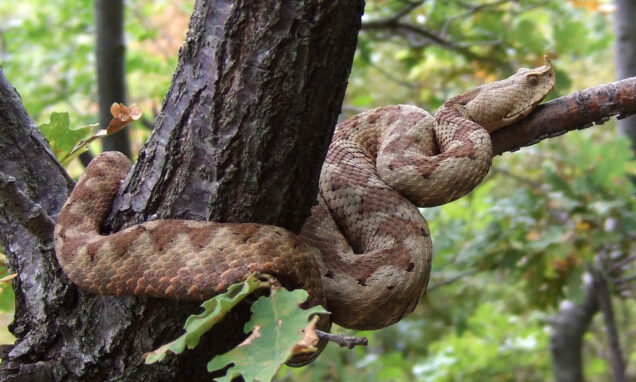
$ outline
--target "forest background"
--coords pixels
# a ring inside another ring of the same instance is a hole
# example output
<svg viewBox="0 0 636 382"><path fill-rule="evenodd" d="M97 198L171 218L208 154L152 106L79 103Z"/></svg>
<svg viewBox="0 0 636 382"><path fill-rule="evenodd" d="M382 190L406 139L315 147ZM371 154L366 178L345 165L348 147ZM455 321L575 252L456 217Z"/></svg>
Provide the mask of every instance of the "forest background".
<svg viewBox="0 0 636 382"><path fill-rule="evenodd" d="M435 255L429 291L415 312L397 325L376 332L344 333L368 336L371 346L349 350L330 345L318 361L303 369L282 369L278 377L283 380L358 380L381 381L404 380L437 381L468 380L553 381L560 337L572 311L599 297L598 276L606 283L607 297L614 310L609 320L596 305L582 331L583 373L589 381L606 381L615 378L612 366L617 349L628 366L625 373L636 376L636 306L634 299L634 238L636 230L636 208L633 183L636 167L628 138L618 136L615 120L600 127L574 132L495 159L490 176L474 193L454 203L422 211L433 233ZM558 83L550 98L614 80L615 75L614 20L616 5L603 1L430 1L368 0L341 118L378 106L399 103L414 104L432 112L449 97L480 84L509 76L520 67L540 66L546 53L553 57ZM95 10L91 1L27 0L20 2L0 2L0 63L6 76L18 90L31 117L39 124L49 122L51 112L68 111L72 127L95 123L99 117L95 46ZM192 1L144 1L126 2L125 13L127 99L142 106L145 118L127 130L130 151L134 156L150 133L149 127L170 82L192 10ZM4 283L0 297L1 342L12 341L7 328L12 316L13 295L9 284ZM84 170L81 160L75 160L67 169L75 178ZM92 154L101 151L100 142L91 146Z"/></svg>

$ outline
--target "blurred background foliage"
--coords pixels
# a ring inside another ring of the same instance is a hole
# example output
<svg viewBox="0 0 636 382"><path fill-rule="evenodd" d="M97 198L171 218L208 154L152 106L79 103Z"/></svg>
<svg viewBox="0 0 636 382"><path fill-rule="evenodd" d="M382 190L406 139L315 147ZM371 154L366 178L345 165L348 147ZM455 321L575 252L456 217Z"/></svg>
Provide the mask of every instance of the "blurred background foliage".
<svg viewBox="0 0 636 382"><path fill-rule="evenodd" d="M636 169L629 142L617 136L613 120L602 126L569 134L495 159L490 176L475 192L460 200L441 207L423 210L433 233L435 255L429 291L413 314L398 324L384 330L352 334L369 336L370 347L349 350L330 345L317 362L305 368L280 370L280 381L543 381L553 379L550 349L551 322L561 304L582 302L587 269L600 261L608 270L634 253L633 242L636 226L633 179ZM611 2L588 0L478 0L368 0L358 47L343 110L343 118L375 106L400 103L415 104L432 111L450 97L482 83L506 77L521 67L540 66L546 53L552 56L559 80L550 98L611 81L615 78ZM38 123L46 122L51 111L70 111L72 125L80 126L98 121L95 70L93 4L87 0L26 0L0 3L0 61L3 71L20 93L29 112ZM158 111L176 65L177 53L184 38L193 2L140 0L126 3L127 75L130 102L139 103L148 122ZM617 326L629 374L636 375L636 309L632 284L622 283L635 273L633 267L605 273L611 286ZM584 338L584 371L588 381L606 381L611 379L605 323L598 313ZM0 283L0 326L10 322L11 289ZM139 122L131 128L135 153L150 132ZM75 176L83 170L77 162L70 169ZM7 331L1 340L11 341Z"/></svg>

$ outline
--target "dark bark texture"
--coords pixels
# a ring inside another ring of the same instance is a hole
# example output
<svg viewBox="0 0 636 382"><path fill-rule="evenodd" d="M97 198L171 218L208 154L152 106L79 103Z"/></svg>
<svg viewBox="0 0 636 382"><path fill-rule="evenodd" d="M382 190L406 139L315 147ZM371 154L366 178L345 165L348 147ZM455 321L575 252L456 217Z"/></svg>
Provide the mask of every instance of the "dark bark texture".
<svg viewBox="0 0 636 382"><path fill-rule="evenodd" d="M112 118L110 109L113 102L126 103L125 53L126 48L124 36L124 9L123 0L95 0L96 42L97 71L100 126L105 129ZM103 151L119 151L131 158L130 142L127 128L115 134L102 139Z"/></svg>
<svg viewBox="0 0 636 382"><path fill-rule="evenodd" d="M181 56L181 62L156 123L156 131L141 152L131 181L123 187L121 195L115 202L113 226L117 228L156 216L219 221L249 221L273 224L298 232L309 211L306 201L316 195L318 174L327 146L340 109L355 47L362 2L318 2L273 1L259 2L216 1L211 4L199 1Z"/></svg>
<svg viewBox="0 0 636 382"><path fill-rule="evenodd" d="M353 57L363 4L363 0L321 1L202 1L197 1L185 45L181 51L179 64L153 133L121 191L109 227L119 227L140 221L170 216L202 220L267 222L298 231L316 197L318 173L341 105ZM178 336L186 316L198 311L197 305L157 299L99 296L84 293L69 282L57 265L50 240L51 223L73 185L28 117L11 86L3 77L0 83L0 197L0 234L13 271L19 274L14 285L17 292L16 317L12 330L17 338L16 345L1 348L0 381L210 381L204 365L215 354L229 350L241 340L246 307L233 314L196 349L158 365L144 366L140 355ZM31 210L24 212L24 206L31 203Z"/></svg>

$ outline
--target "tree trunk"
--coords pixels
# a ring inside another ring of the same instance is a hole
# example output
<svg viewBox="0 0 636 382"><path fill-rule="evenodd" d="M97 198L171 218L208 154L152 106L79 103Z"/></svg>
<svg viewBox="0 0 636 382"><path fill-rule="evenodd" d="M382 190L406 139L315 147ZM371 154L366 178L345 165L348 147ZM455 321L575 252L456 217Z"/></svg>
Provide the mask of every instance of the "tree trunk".
<svg viewBox="0 0 636 382"><path fill-rule="evenodd" d="M203 220L265 222L298 231L315 198L320 166L338 115L352 61L363 5L363 0L319 1L200 1L196 3L186 42L180 54L180 61L157 124L127 183L123 185L106 230L166 216ZM144 366L140 355L178 336L186 316L197 311L197 305L149 298L97 296L84 293L71 284L58 267L51 245L51 224L73 183L55 160L7 81L0 77L0 192L0 219L0 235L16 279L16 317L11 329L17 338L15 345L2 348L0 381L152 381L211 380L205 369L205 362L240 341L246 307L231 316L195 349L158 365ZM11 208L12 199L32 202L27 211L23 203Z"/></svg>
<svg viewBox="0 0 636 382"><path fill-rule="evenodd" d="M584 381L582 352L583 342L583 337L592 319L599 309L598 301L594 283L592 282L585 285L584 290L585 296L580 305L576 305L572 302L568 301L563 301L557 315L552 320L552 332L550 338L550 346L552 355L555 380L557 382L580 382Z"/></svg>
<svg viewBox="0 0 636 382"><path fill-rule="evenodd" d="M636 3L631 0L616 0L615 2L617 9L614 15L614 20L616 40L615 46L616 52L617 79L621 79L636 75L636 23L633 22L636 18ZM618 121L619 132L629 138L632 143L633 150L636 151L636 116L631 116Z"/></svg>
<svg viewBox="0 0 636 382"><path fill-rule="evenodd" d="M105 128L113 117L109 111L113 102L126 103L125 51L124 28L124 9L123 0L95 0L96 40L97 75L98 83L99 115L100 127ZM131 158L131 150L128 130L124 129L116 134L102 138L103 151L119 151Z"/></svg>

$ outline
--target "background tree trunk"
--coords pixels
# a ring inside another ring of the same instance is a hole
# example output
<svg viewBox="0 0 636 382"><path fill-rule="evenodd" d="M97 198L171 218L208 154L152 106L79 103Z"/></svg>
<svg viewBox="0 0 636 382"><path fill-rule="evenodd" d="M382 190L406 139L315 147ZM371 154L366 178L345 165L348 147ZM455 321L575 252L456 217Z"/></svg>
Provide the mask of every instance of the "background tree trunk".
<svg viewBox="0 0 636 382"><path fill-rule="evenodd" d="M114 227L167 216L226 221L257 221L277 224L298 231L315 197L320 166L342 102L355 48L363 1L214 1L197 1L179 64L153 133L117 201L112 220ZM245 311L237 312L207 338L199 348L155 366L142 365L141 354L179 335L185 317L197 310L196 305L156 299L89 295L70 284L57 265L47 229L66 197L72 183L52 155L7 82L3 78L0 108L2 143L0 172L16 178L17 188L44 213L44 234L34 234L21 226L27 215L18 208L0 211L2 243L10 260L11 271L19 273L14 285L17 291L15 323L11 327L17 338L16 345L3 347L0 381L108 381L131 381L210 380L204 365L214 354L228 350L240 340ZM0 198L3 205L16 196ZM21 140L32 146L15 145Z"/></svg>
<svg viewBox="0 0 636 382"><path fill-rule="evenodd" d="M96 28L96 50L100 127L105 128L112 118L110 108L113 102L126 103L125 45L124 32L124 7L123 0L94 0ZM127 128L115 134L102 139L103 151L119 151L131 158L131 148Z"/></svg>
<svg viewBox="0 0 636 382"><path fill-rule="evenodd" d="M590 282L585 285L584 290L584 300L578 305L570 301L563 301L557 314L552 320L552 332L550 336L550 349L552 354L554 375L556 382L580 382L584 381L583 370L583 337L589 326L594 316L599 311L599 305L594 283Z"/></svg>
<svg viewBox="0 0 636 382"><path fill-rule="evenodd" d="M615 3L617 8L614 14L614 20L616 40L616 60L617 78L620 79L636 76L636 23L633 22L636 18L636 2L629 0L616 0ZM636 152L636 116L631 116L618 121L619 132L629 138L632 143L632 147Z"/></svg>

